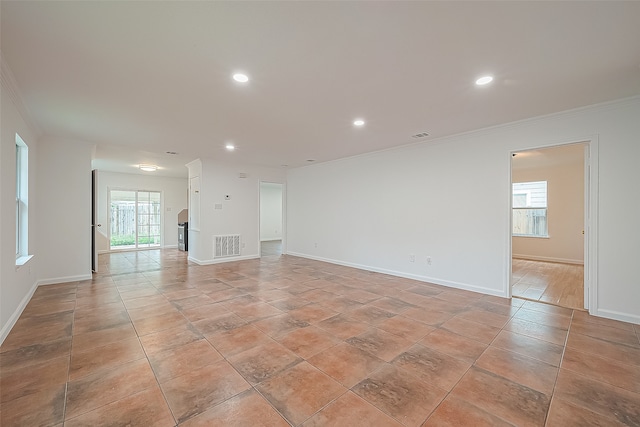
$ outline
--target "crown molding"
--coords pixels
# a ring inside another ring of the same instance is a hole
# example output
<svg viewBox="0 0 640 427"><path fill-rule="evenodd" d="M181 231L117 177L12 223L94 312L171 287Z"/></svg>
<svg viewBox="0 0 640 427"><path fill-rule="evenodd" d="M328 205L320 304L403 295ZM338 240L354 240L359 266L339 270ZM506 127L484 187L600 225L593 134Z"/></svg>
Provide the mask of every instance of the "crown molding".
<svg viewBox="0 0 640 427"><path fill-rule="evenodd" d="M26 104L18 86L15 77L2 53L0 49L0 83L2 87L16 107L23 119L31 129L39 138L43 133L41 128L34 119L32 114Z"/></svg>

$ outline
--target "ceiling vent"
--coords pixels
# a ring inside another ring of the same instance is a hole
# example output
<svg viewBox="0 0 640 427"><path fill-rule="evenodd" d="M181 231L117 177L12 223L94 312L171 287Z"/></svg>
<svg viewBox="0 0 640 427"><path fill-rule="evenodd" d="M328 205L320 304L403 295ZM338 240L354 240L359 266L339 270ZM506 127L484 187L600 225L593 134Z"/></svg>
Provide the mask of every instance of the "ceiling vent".
<svg viewBox="0 0 640 427"><path fill-rule="evenodd" d="M418 139L427 137L430 135L426 132L421 132L423 133L419 133L412 135L412 138Z"/></svg>

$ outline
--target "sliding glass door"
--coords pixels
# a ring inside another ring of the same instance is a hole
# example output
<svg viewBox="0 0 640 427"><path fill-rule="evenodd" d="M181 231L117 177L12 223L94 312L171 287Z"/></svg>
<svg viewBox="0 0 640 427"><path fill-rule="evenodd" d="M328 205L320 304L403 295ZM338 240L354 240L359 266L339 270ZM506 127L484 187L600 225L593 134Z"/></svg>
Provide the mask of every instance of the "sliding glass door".
<svg viewBox="0 0 640 427"><path fill-rule="evenodd" d="M160 192L135 190L110 190L110 249L130 249L154 247L160 246L161 238L161 210L160 205L161 197Z"/></svg>

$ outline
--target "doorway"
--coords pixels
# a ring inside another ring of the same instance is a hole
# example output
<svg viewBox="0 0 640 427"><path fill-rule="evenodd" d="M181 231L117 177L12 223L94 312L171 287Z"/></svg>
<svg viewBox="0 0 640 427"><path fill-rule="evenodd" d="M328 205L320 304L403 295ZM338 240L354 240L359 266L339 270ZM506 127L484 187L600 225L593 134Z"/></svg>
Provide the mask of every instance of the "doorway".
<svg viewBox="0 0 640 427"><path fill-rule="evenodd" d="M283 252L283 184L267 182L260 182L260 238L261 256L280 256Z"/></svg>
<svg viewBox="0 0 640 427"><path fill-rule="evenodd" d="M511 268L510 283L512 296L543 302L564 307L581 309L588 308L588 273L589 254L585 231L588 225L589 188L589 142L584 142L512 152L511 163Z"/></svg>
<svg viewBox="0 0 640 427"><path fill-rule="evenodd" d="M161 193L157 191L127 190L109 190L109 214L110 222L109 226L110 234L110 250L137 249L159 247L161 243Z"/></svg>

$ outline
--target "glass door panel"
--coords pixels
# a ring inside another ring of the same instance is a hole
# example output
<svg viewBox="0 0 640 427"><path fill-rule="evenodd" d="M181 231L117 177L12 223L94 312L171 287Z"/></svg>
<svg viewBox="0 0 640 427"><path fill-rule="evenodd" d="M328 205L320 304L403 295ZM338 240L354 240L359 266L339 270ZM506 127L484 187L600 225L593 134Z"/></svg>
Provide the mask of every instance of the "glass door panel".
<svg viewBox="0 0 640 427"><path fill-rule="evenodd" d="M110 190L110 242L111 249L118 249L141 248L159 246L161 241L161 214L160 204L161 196L160 192L125 190Z"/></svg>

